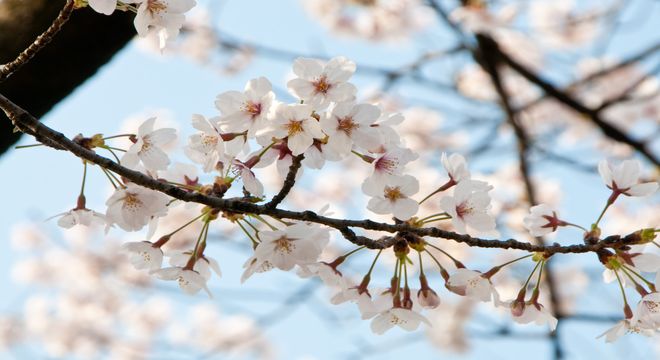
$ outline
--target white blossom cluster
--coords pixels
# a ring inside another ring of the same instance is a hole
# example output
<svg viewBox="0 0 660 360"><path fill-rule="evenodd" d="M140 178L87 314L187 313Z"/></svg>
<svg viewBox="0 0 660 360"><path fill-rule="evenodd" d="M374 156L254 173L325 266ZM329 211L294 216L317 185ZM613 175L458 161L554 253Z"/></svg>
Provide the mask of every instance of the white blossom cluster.
<svg viewBox="0 0 660 360"><path fill-rule="evenodd" d="M184 152L203 172L215 177L211 184L201 184L196 165L171 164L166 146L177 137L174 128L154 128L155 118L149 118L138 128L137 134L119 135L130 139L130 146L119 160L123 166L187 190L223 197L240 179L243 187L243 198L252 202L264 202L268 197L257 171L273 166L282 177L301 178L303 168L323 169L327 163L356 158L370 173L361 184L362 191L369 199L365 208L374 213L392 216L397 221L420 227L432 222L461 234L497 235L491 192L495 188L486 181L473 179L465 159L460 154L442 155L439 161L446 173L447 181L422 199L419 179L406 170L418 155L405 145L396 126L405 119L401 114L384 111L384 106L356 101L357 88L349 81L357 66L342 56L325 61L299 57L292 66L295 77L286 84L297 103L283 103L275 98L271 83L264 76L248 81L243 91L228 91L217 96L215 104L220 115L209 118L193 114L192 125L198 132L190 136ZM300 277L318 276L335 292L331 302L337 304L351 301L357 304L363 319L371 319L373 331L381 335L394 326L415 331L421 323L431 324L420 311L438 307L441 299L428 283L422 262L423 255L436 263L448 291L481 302L488 302L511 313L514 322L548 324L554 330L557 320L541 301L542 272L550 255L539 253L516 258L484 272L469 269L446 251L417 236L399 239L390 250L395 255L394 274L389 288L371 288L371 272L383 251L378 252L368 273L359 284L344 276L337 268L352 254L364 249L362 246L329 262L319 261L330 240L330 229L311 222L287 221L270 216L225 213L204 206L202 213L182 226L163 235L155 243L149 240L157 230L159 221L170 209L182 206L163 193L147 189L108 173L109 181L116 187L108 201L105 216L85 208L83 193L79 197L78 206L60 218L60 225L87 224L93 219L106 222L107 228L118 227L126 231L137 231L149 226L147 240L122 245L135 267L163 280L175 280L184 292L194 294L204 289L210 295L207 284L213 271L220 277L219 263L205 253L210 225L221 217L240 228L249 240L254 251L244 264L243 281L255 274L276 269L288 271L297 267ZM616 166L604 161L598 167L605 184L612 193L599 217L589 230L561 219L549 204L535 205L523 222L532 236L545 236L561 227L575 227L585 231L585 238L599 238L601 230L598 228L605 212L621 196L647 196L657 192L657 182L639 182L641 169L638 162L630 159ZM658 327L653 310L658 298L653 283L645 279L649 292L641 288L634 276L641 277L640 271L657 272L660 267L658 258L622 250L600 257L607 270L616 274L621 284L632 282L644 297L637 311L625 311L627 328L654 331ZM535 265L527 281L512 300L503 301L491 279L508 265L531 257ZM164 247L177 233L193 223L202 223L194 248L168 254L170 267L163 268ZM418 264L420 288L413 291L408 284L409 265ZM86 140L90 147L109 148L100 134ZM655 238L655 228L639 230L640 241L651 242ZM427 216L420 215L421 204L435 202L436 212ZM298 172L289 174L300 160L302 168ZM628 276L628 282L621 282L621 274ZM530 296L528 286L535 283ZM437 259L445 256L449 263ZM437 194L443 195L438 199L432 199Z"/></svg>
<svg viewBox="0 0 660 360"><path fill-rule="evenodd" d="M196 4L196 0L127 0L123 1L119 0L85 0L89 7L101 14L110 15L116 10L131 11L136 13L134 21L134 25L140 37L145 37L151 34L155 34L158 38L160 48L163 49L167 44L167 42L175 38L178 34L185 21L185 13L192 9Z"/></svg>

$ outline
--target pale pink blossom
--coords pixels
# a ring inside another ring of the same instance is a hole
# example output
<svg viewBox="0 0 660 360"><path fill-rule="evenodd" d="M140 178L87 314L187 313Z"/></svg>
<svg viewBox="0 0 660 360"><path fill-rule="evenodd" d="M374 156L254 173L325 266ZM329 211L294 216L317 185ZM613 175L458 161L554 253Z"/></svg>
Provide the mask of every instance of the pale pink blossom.
<svg viewBox="0 0 660 360"><path fill-rule="evenodd" d="M242 132L247 131L248 137L253 137L257 132L265 127L268 113L275 98L271 83L264 76L248 81L243 92L235 91L230 91L220 94L216 99L215 104L222 114L220 118L220 123L226 126L226 130L230 132Z"/></svg>
<svg viewBox="0 0 660 360"><path fill-rule="evenodd" d="M162 265L163 253L161 249L150 242L146 241L141 241L139 242L128 242L123 244L122 248L129 256L130 261L136 269L143 269L153 271L160 269Z"/></svg>
<svg viewBox="0 0 660 360"><path fill-rule="evenodd" d="M116 224L126 231L136 231L142 228L154 217L164 216L167 212L167 205L169 201L169 197L163 193L142 187L133 183L129 183L126 187L116 189L114 193L106 202L108 208L106 214L107 221L111 224Z"/></svg>
<svg viewBox="0 0 660 360"><path fill-rule="evenodd" d="M379 335L383 334L395 326L397 326L407 331L415 331L421 323L424 323L431 327L431 324L424 316L413 310L401 308L392 308L375 317L371 323L371 330L375 333Z"/></svg>
<svg viewBox="0 0 660 360"><path fill-rule="evenodd" d="M145 121L139 128L135 143L126 151L121 160L121 164L126 167L132 168L136 168L140 160L147 170L165 170L170 163L168 156L160 147L176 139L176 130L171 128L165 128L154 130L153 128L156 118L152 117Z"/></svg>
<svg viewBox="0 0 660 360"><path fill-rule="evenodd" d="M485 278L482 273L464 268L459 268L448 278L446 285L449 290L459 295L465 296L484 302L494 301L496 305L499 303L499 294L489 279Z"/></svg>
<svg viewBox="0 0 660 360"><path fill-rule="evenodd" d="M193 295L197 293L201 290L203 290L207 293L209 297L213 297L207 286L207 279L206 279L196 271L178 267L169 267L154 271L152 274L163 280L176 280L179 286L186 294Z"/></svg>
<svg viewBox="0 0 660 360"><path fill-rule="evenodd" d="M467 226L481 232L494 232L496 226L495 219L488 213L491 199L487 192L493 187L481 182L472 180L470 181L462 181L455 187L453 196L446 196L440 199L440 207L451 216L453 225L459 233L467 233Z"/></svg>
<svg viewBox="0 0 660 360"><path fill-rule="evenodd" d="M419 183L417 179L409 174L403 176L393 176L389 178L385 184L380 184L372 179L368 179L363 183L362 188L363 192L372 197L369 201L367 207L371 211L378 214L391 214L398 219L406 221L418 212L419 203L410 197L419 191Z"/></svg>
<svg viewBox="0 0 660 360"><path fill-rule="evenodd" d="M287 137L287 145L293 155L296 156L305 152L314 142L314 138L323 138L324 136L318 121L311 116L313 110L311 106L298 104L292 105L286 105L282 104L276 110L273 122L274 129L271 135L281 138Z"/></svg>
<svg viewBox="0 0 660 360"><path fill-rule="evenodd" d="M353 146L367 150L377 147L380 142L380 137L376 130L371 125L380 117L380 109L374 105L366 104L355 104L351 102L343 102L336 105L321 118L320 123L323 130L328 137L327 145L334 151L341 156L345 156L349 154Z"/></svg>
<svg viewBox="0 0 660 360"><path fill-rule="evenodd" d="M355 86L348 81L355 71L356 67L355 63L343 57L336 57L329 60L327 63L321 60L308 58L299 58L294 61L293 68L293 72L298 77L288 81L287 86L292 94L309 105L316 109L322 109L328 106L332 102L340 102L353 100L356 92Z"/></svg>
<svg viewBox="0 0 660 360"><path fill-rule="evenodd" d="M548 205L544 204L540 204L530 208L530 214L523 219L523 223L532 236L543 236L556 231L558 227L567 225L566 223L558 218L556 211Z"/></svg>
<svg viewBox="0 0 660 360"><path fill-rule="evenodd" d="M641 168L639 161L635 160L626 160L617 165L613 165L605 160L603 160L599 163L598 168L600 175L607 187L613 190L614 194L623 194L629 196L646 196L655 193L658 188L658 182L639 183Z"/></svg>

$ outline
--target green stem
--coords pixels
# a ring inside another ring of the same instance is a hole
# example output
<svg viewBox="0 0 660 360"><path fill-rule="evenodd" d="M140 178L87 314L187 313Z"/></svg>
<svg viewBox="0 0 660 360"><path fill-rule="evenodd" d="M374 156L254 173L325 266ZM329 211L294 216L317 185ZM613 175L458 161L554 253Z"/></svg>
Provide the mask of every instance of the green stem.
<svg viewBox="0 0 660 360"><path fill-rule="evenodd" d="M383 249L379 250L377 254L372 262L372 263L366 276L370 276L380 255L382 251L382 250Z"/></svg>
<svg viewBox="0 0 660 360"><path fill-rule="evenodd" d="M579 225L571 223L565 222L566 227L567 226L570 226L578 228L586 232L590 232L587 229Z"/></svg>
<svg viewBox="0 0 660 360"><path fill-rule="evenodd" d="M624 288L621 280L617 270L614 270L615 275L617 279L619 286L624 302L624 304L625 306L629 306L628 303Z"/></svg>
<svg viewBox="0 0 660 360"><path fill-rule="evenodd" d="M654 286L654 284L646 279L638 273L629 267L625 265L622 265L623 271L630 277L632 277L628 274L631 273L644 282L648 287Z"/></svg>
<svg viewBox="0 0 660 360"><path fill-rule="evenodd" d="M259 243L251 236L247 230L240 222L241 221L238 221L236 222L241 229L248 237L251 241L253 245L253 248L257 248L256 247ZM256 233L255 234L256 236Z"/></svg>
<svg viewBox="0 0 660 360"><path fill-rule="evenodd" d="M103 146L101 147L109 151L115 159L118 164L120 164L120 159L118 157L110 147L106 146Z"/></svg>
<svg viewBox="0 0 660 360"><path fill-rule="evenodd" d="M123 137L128 137L137 136L134 134L121 134L119 135L110 136L106 137L103 137L103 140L107 140L112 139Z"/></svg>
<svg viewBox="0 0 660 360"><path fill-rule="evenodd" d="M419 263L420 271L420 275L421 277L425 276L424 270L423 268L421 252L419 250L418 252Z"/></svg>
<svg viewBox="0 0 660 360"><path fill-rule="evenodd" d="M539 266L541 262L537 262L531 273L529 275L526 281L522 287L521 289L525 291L527 287L532 278Z"/></svg>
<svg viewBox="0 0 660 360"><path fill-rule="evenodd" d="M191 220L168 234L167 236L172 236L183 229L201 218L206 215L210 212L210 210L204 212Z"/></svg>
<svg viewBox="0 0 660 360"><path fill-rule="evenodd" d="M16 149L30 148L33 147L43 146L43 144L39 144L21 145L13 147Z"/></svg>
<svg viewBox="0 0 660 360"><path fill-rule="evenodd" d="M275 231L279 230L278 229L269 223L262 217L260 215L254 214L250 214L248 215L260 221L269 227L271 230Z"/></svg>
<svg viewBox="0 0 660 360"><path fill-rule="evenodd" d="M117 189L118 189L118 185L116 184L115 183L112 177L112 176L109 175L108 170L102 167L100 167L100 168L106 176L111 183L114 188Z"/></svg>
<svg viewBox="0 0 660 360"><path fill-rule="evenodd" d="M497 267L501 268L511 264L524 259L532 256L535 254L529 254L515 259L502 264Z"/></svg>
<svg viewBox="0 0 660 360"><path fill-rule="evenodd" d="M448 257L454 262L457 267L463 267L461 262L456 259L448 253L442 249L432 244L427 242L426 244L439 251ZM457 266L460 264L462 266Z"/></svg>
<svg viewBox="0 0 660 360"><path fill-rule="evenodd" d="M601 221L605 213L610 206L611 204L608 200L608 202L604 208L603 209L593 226L594 227L598 227L599 222Z"/></svg>
<svg viewBox="0 0 660 360"><path fill-rule="evenodd" d="M87 171L87 163L84 159L83 162L84 167L82 182L80 191L80 195L81 197L84 196L85 185L86 181Z"/></svg>
<svg viewBox="0 0 660 360"><path fill-rule="evenodd" d="M440 263L434 255L427 250L425 249L424 251L432 258L439 268L441 272L445 271L446 273L446 270Z"/></svg>

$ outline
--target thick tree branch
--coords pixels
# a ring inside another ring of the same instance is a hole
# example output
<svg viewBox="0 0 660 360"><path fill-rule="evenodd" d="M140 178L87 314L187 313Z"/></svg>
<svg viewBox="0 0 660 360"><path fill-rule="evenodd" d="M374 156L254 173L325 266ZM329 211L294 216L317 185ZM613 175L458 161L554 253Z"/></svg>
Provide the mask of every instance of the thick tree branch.
<svg viewBox="0 0 660 360"><path fill-rule="evenodd" d="M9 67L14 73L0 84L0 92L22 106L36 116L41 117L92 75L116 53L135 36L132 14L118 11L111 16L105 16L87 8L74 10L66 24L53 40L17 71L13 65ZM0 64L11 63L43 33L48 29L66 4L66 0L2 0L0 4ZM0 111L0 155L10 148L20 137L21 133L13 133L11 125Z"/></svg>

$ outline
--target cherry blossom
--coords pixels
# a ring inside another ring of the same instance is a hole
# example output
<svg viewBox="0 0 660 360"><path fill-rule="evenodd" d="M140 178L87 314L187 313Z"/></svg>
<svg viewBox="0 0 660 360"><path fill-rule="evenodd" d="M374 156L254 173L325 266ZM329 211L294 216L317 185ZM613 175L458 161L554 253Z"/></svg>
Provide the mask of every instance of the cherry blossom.
<svg viewBox="0 0 660 360"><path fill-rule="evenodd" d="M203 290L207 293L209 297L213 297L207 286L207 279L206 279L196 271L178 267L169 267L154 271L152 274L163 280L176 280L179 286L186 294L193 295L197 293L201 290Z"/></svg>
<svg viewBox="0 0 660 360"><path fill-rule="evenodd" d="M97 12L107 15L109 15L113 13L117 6L117 0L88 0L88 3L91 8Z"/></svg>
<svg viewBox="0 0 660 360"><path fill-rule="evenodd" d="M494 232L496 224L494 218L488 214L491 199L487 192L493 187L482 182L472 180L470 181L461 181L455 188L453 196L446 196L440 199L440 207L452 217L452 223L458 232L463 233L467 233L467 226L481 232Z"/></svg>
<svg viewBox="0 0 660 360"><path fill-rule="evenodd" d="M544 204L540 204L530 208L530 214L523 219L524 224L532 236L543 236L556 231L559 226L564 226L567 224L558 218L556 211L552 209L549 205Z"/></svg>
<svg viewBox="0 0 660 360"><path fill-rule="evenodd" d="M558 321L542 304L532 302L528 303L520 304L514 301L509 305L512 309L512 317L515 322L522 324L526 324L533 322L538 325L541 325L547 323L549 326L551 331L555 331ZM519 309L513 310L513 306L520 306L524 306L521 313Z"/></svg>
<svg viewBox="0 0 660 360"><path fill-rule="evenodd" d="M409 149L400 147L396 147L387 150L377 158L372 161L373 172L369 179L373 182L374 185L383 185L393 176L402 175L406 164L418 158L417 154L416 154Z"/></svg>
<svg viewBox="0 0 660 360"><path fill-rule="evenodd" d="M641 169L640 161L634 160L626 160L615 166L603 159L598 166L598 170L605 184L613 191L613 195L623 194L627 196L646 196L655 193L658 188L658 182L638 183Z"/></svg>
<svg viewBox="0 0 660 360"><path fill-rule="evenodd" d="M185 150L186 155L194 162L203 165L204 172L209 172L215 169L218 162L224 159L224 142L216 125L214 125L215 119L209 121L201 115L195 114L192 117L192 126L200 132L190 136L188 144Z"/></svg>
<svg viewBox="0 0 660 360"><path fill-rule="evenodd" d="M641 334L645 336L650 337L654 335L654 331L647 329L643 329L639 327L639 324L634 322L630 319L623 319L615 324L614 326L606 331L602 334L597 337L598 338L605 337L605 341L608 343L614 342L627 333L634 333Z"/></svg>
<svg viewBox="0 0 660 360"><path fill-rule="evenodd" d="M106 223L106 219L104 215L92 210L84 208L77 208L61 214L55 216L61 216L58 220L57 225L63 228L69 229L77 225L88 226L98 225L102 225Z"/></svg>
<svg viewBox="0 0 660 360"><path fill-rule="evenodd" d="M660 328L660 293L656 292L652 292L644 296L640 301L637 307L631 322L637 324L641 327L647 329L656 329Z"/></svg>
<svg viewBox="0 0 660 360"><path fill-rule="evenodd" d="M146 241L141 241L139 242L128 242L122 245L122 247L128 254L131 262L136 269L143 269L153 271L160 269L162 265L163 253L161 249L150 242Z"/></svg>
<svg viewBox="0 0 660 360"><path fill-rule="evenodd" d="M242 132L247 131L248 137L253 137L257 132L265 127L268 113L275 97L273 92L271 83L264 76L248 81L243 92L235 91L229 91L218 95L215 102L216 106L222 114L220 118L220 123L226 126L226 130L232 132Z"/></svg>
<svg viewBox="0 0 660 360"><path fill-rule="evenodd" d="M169 40L177 36L185 20L184 13L193 8L196 4L196 0L130 0L131 3L139 4L136 16L134 20L134 24L139 36L144 37L148 35L151 31L156 32L158 36L160 48L163 49Z"/></svg>
<svg viewBox="0 0 660 360"><path fill-rule="evenodd" d="M298 77L288 81L287 86L292 94L315 109L322 109L328 106L332 102L340 102L352 100L357 90L353 84L347 82L355 71L356 67L355 63L343 57L336 57L331 59L326 63L321 60L308 58L299 58L294 61L293 68L293 72Z"/></svg>
<svg viewBox="0 0 660 360"><path fill-rule="evenodd" d="M152 217L158 217L166 214L169 197L162 193L149 189L141 187L133 183L129 183L126 187L118 188L110 198L105 202L108 207L106 214L107 221L111 224L116 224L126 231L136 231L141 229L149 222Z"/></svg>
<svg viewBox="0 0 660 360"><path fill-rule="evenodd" d="M459 268L448 278L446 285L449 290L459 295L465 296L484 302L488 302L492 300L497 304L499 303L499 294L489 279L485 278L482 273L464 268Z"/></svg>
<svg viewBox="0 0 660 360"><path fill-rule="evenodd" d="M193 269L208 281L211 277L213 271L218 277L222 276L220 268L217 260L205 255L197 258L194 264ZM191 256L191 252L178 252L173 254L169 254L169 264L174 267L184 267L189 261Z"/></svg>
<svg viewBox="0 0 660 360"><path fill-rule="evenodd" d="M391 214L395 217L401 220L407 220L417 213L419 206L418 202L409 197L419 192L419 183L417 179L410 175L394 176L389 178L386 184L381 185L371 179L367 179L362 186L363 193L373 197L369 201L367 208L377 214Z"/></svg>
<svg viewBox="0 0 660 360"><path fill-rule="evenodd" d="M166 128L154 130L153 128L156 118L152 117L147 120L139 127L135 142L124 155L121 160L121 165L131 168L136 168L140 160L147 170L165 170L170 163L168 156L160 147L176 139L176 130L171 128Z"/></svg>
<svg viewBox="0 0 660 360"><path fill-rule="evenodd" d="M256 197L262 197L264 193L264 189L263 185L255 176L251 169L247 164L240 161L235 158L232 163L233 168L235 169L239 177L243 180L243 184L246 190Z"/></svg>
<svg viewBox="0 0 660 360"><path fill-rule="evenodd" d="M255 256L251 256L253 257L248 258L242 267L245 269L241 277L241 283L243 283L255 273L261 273L269 271L275 268L275 266L267 260L261 261Z"/></svg>
<svg viewBox="0 0 660 360"><path fill-rule="evenodd" d="M287 137L287 145L294 156L299 155L306 151L313 143L315 138L322 138L324 135L318 121L310 116L313 110L311 106L296 104L294 105L280 105L276 110L274 124L273 136L282 137Z"/></svg>
<svg viewBox="0 0 660 360"><path fill-rule="evenodd" d="M344 156L349 154L353 145L363 149L371 149L376 147L381 142L378 134L371 125L380 117L380 110L376 106L368 104L355 104L351 102L345 102L338 104L325 114L328 114L320 119L320 124L323 130L329 137L327 145L338 154Z"/></svg>
<svg viewBox="0 0 660 360"><path fill-rule="evenodd" d="M413 310L395 307L383 312L374 318L371 323L371 330L375 333L380 335L383 334L393 327L397 326L407 331L415 331L421 323L424 323L431 327L431 323L424 316Z"/></svg>
<svg viewBox="0 0 660 360"><path fill-rule="evenodd" d="M276 268L283 270L291 270L295 265L304 264L308 264L316 262L321 252L329 240L329 230L316 225L310 225L302 223L298 223L288 227L284 230L268 231L262 231L259 233L261 241L255 250L255 256L259 264L266 261Z"/></svg>
<svg viewBox="0 0 660 360"><path fill-rule="evenodd" d="M448 156L443 152L441 157L441 161L450 178L453 182L458 183L466 179L470 179L470 175L465 158L462 155L455 153Z"/></svg>

